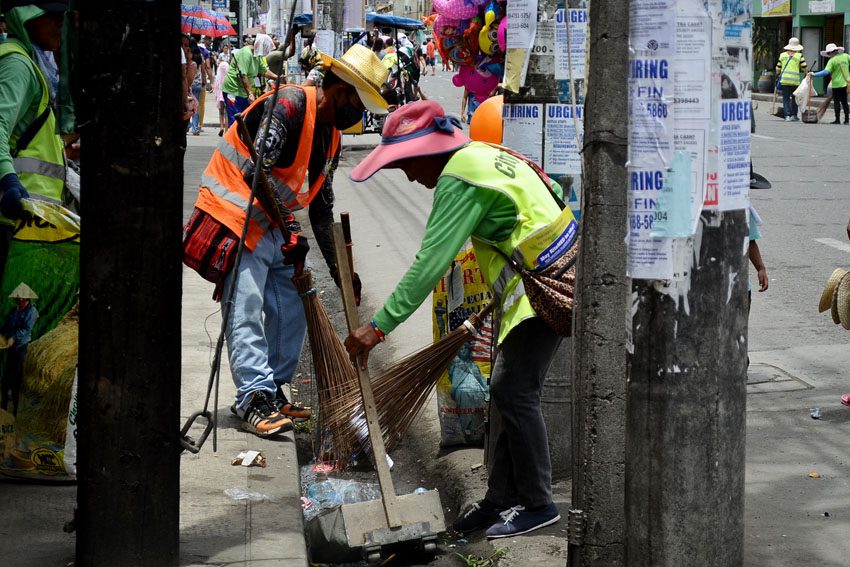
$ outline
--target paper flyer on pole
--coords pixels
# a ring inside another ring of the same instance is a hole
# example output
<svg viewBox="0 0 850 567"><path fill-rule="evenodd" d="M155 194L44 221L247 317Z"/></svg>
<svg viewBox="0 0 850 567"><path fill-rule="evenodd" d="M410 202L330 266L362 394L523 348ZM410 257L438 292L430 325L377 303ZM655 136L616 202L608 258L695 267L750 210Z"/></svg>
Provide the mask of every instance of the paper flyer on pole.
<svg viewBox="0 0 850 567"><path fill-rule="evenodd" d="M587 56L588 10L583 9L558 9L555 14L555 80L570 80L570 64L572 67L573 79L583 79L585 75L585 68ZM569 26L569 39L568 41L567 26Z"/></svg>
<svg viewBox="0 0 850 567"><path fill-rule="evenodd" d="M672 0L635 0L632 4L630 30L629 93L629 165L640 168L666 167L672 158L673 146L673 72L672 65L675 55L675 13Z"/></svg>
<svg viewBox="0 0 850 567"><path fill-rule="evenodd" d="M543 104L511 104L505 103L503 107L503 136L504 144L522 154L539 165L543 163Z"/></svg>
<svg viewBox="0 0 850 567"><path fill-rule="evenodd" d="M673 276L672 251L672 240L668 238L653 238L651 233L654 225L658 198L664 186L667 169L673 157L674 141L674 67L676 32L676 20L673 0L634 0L631 5L630 17L629 104L629 136L628 259L627 272L630 277L638 279L668 279Z"/></svg>
<svg viewBox="0 0 850 567"><path fill-rule="evenodd" d="M716 100L713 115L713 122L718 131L718 177L720 184L718 198L718 209L722 211L745 209L749 208L749 187L752 77L752 29L750 9L748 5L723 2L721 17L722 32L720 48L713 60L713 83L719 96Z"/></svg>
<svg viewBox="0 0 850 567"><path fill-rule="evenodd" d="M545 115L545 136L546 144L544 150L543 169L549 174L581 174L581 159L580 152L583 135L583 105L578 105L574 108L569 104L547 104ZM578 125L578 133L576 129L576 121Z"/></svg>

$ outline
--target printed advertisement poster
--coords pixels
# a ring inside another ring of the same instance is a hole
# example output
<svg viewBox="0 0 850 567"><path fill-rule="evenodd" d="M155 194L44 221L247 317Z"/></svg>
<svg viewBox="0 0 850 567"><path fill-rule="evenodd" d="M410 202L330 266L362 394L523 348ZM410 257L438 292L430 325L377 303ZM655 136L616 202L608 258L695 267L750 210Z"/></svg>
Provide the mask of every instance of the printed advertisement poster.
<svg viewBox="0 0 850 567"><path fill-rule="evenodd" d="M438 381L436 386L438 413L441 431L441 446L472 444L477 445L483 442L487 401L489 397L490 360L491 356L492 326L488 320L479 334L469 340L460 350ZM483 277L471 245L467 245L456 256L451 266L433 291L433 332L435 342L461 325L470 315L483 309L493 297ZM463 300L452 310L448 305L450 281L461 282Z"/></svg>
<svg viewBox="0 0 850 567"><path fill-rule="evenodd" d="M704 202L705 153L707 129L696 124L694 129L682 128L678 122L675 134L675 151L687 151L691 158L691 174L690 178L691 196L691 209L690 214L691 234L695 233Z"/></svg>
<svg viewBox="0 0 850 567"><path fill-rule="evenodd" d="M689 16L680 15L677 19L676 26L677 33L676 39L675 84L675 115L677 120L708 121L710 117L710 91L705 88L711 77L711 23L709 17Z"/></svg>
<svg viewBox="0 0 850 567"><path fill-rule="evenodd" d="M570 80L570 65L574 79L584 78L587 54L588 14L587 9L558 9L555 15L555 80ZM569 39L567 30L569 24Z"/></svg>
<svg viewBox="0 0 850 567"><path fill-rule="evenodd" d="M660 169L650 170L630 168L629 217L628 259L627 276L637 279L669 279L673 276L672 247L673 238L653 238L651 234L655 218L657 202L664 185L665 171Z"/></svg>
<svg viewBox="0 0 850 567"><path fill-rule="evenodd" d="M545 120L545 138L547 142L544 149L543 169L548 173L555 175L571 173L581 173L581 160L580 151L583 134L583 106L579 105L574 107L568 104L547 104ZM578 133L575 127L578 123Z"/></svg>
<svg viewBox="0 0 850 567"><path fill-rule="evenodd" d="M761 0L762 16L786 16L791 15L791 0Z"/></svg>
<svg viewBox="0 0 850 567"><path fill-rule="evenodd" d="M835 12L835 0L809 0L809 14L818 14L831 13Z"/></svg>
<svg viewBox="0 0 850 567"><path fill-rule="evenodd" d="M534 40L536 34L537 20L537 0L511 0L507 6L507 49L517 48L526 49L530 49Z"/></svg>
<svg viewBox="0 0 850 567"><path fill-rule="evenodd" d="M637 0L632 4L630 28L629 94L629 165L640 169L657 168L666 168L672 158L673 144L673 119L672 106L674 99L672 63L675 55L675 12L670 1Z"/></svg>
<svg viewBox="0 0 850 567"><path fill-rule="evenodd" d="M541 164L543 160L543 104L509 104L505 103L503 107L503 136L504 144L522 154L536 163Z"/></svg>
<svg viewBox="0 0 850 567"><path fill-rule="evenodd" d="M721 101L720 118L720 152L719 156L720 186L720 199L719 206L720 210L731 210L747 208L749 204L750 164L750 114L751 110L749 100L725 100Z"/></svg>

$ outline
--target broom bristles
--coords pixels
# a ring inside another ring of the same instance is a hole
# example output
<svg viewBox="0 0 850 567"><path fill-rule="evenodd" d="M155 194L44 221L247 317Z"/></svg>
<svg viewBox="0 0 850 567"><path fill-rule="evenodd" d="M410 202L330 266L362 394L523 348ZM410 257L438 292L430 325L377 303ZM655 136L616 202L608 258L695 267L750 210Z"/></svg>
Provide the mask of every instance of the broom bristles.
<svg viewBox="0 0 850 567"><path fill-rule="evenodd" d="M412 423L420 414L438 381L457 354L462 345L474 335L495 306L493 301L480 312L472 316L467 322L434 343L417 351L398 361L373 381L373 390L381 429L387 450L394 448ZM329 421L344 426L345 430L336 432L341 437L348 439L354 438L362 441L366 419L359 390L331 400L332 406L325 410L330 412Z"/></svg>

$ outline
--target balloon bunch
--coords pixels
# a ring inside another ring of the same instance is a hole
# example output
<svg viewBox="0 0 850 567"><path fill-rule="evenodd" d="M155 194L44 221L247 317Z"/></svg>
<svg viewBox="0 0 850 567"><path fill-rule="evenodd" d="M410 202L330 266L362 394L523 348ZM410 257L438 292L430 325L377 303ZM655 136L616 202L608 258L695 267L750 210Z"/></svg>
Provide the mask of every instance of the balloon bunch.
<svg viewBox="0 0 850 567"><path fill-rule="evenodd" d="M485 101L498 85L504 72L504 56L506 40L506 0L433 0L433 8L437 15L433 23L434 36L437 48L443 60L449 60L460 66L459 74L453 77L453 83L459 87L465 87L480 102Z"/></svg>

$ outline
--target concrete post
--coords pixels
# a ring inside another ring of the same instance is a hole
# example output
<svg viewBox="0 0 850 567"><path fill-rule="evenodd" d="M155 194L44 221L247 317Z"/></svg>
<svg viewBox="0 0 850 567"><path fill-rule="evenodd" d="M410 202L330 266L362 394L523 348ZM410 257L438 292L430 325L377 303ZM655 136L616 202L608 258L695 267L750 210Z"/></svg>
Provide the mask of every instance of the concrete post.
<svg viewBox="0 0 850 567"><path fill-rule="evenodd" d="M735 566L743 564L743 514L745 446L747 299L747 261L742 244L748 232L745 210L724 213L704 212L698 265L693 268L687 300L690 313L677 306L678 301L658 292L649 282L635 280L633 288L638 308L633 320L634 340L628 403L626 499L629 566L671 567L684 565Z"/></svg>
<svg viewBox="0 0 850 567"><path fill-rule="evenodd" d="M592 0L589 10L589 46L583 150L584 168L584 191L582 199L581 253L577 262L576 310L574 323L573 428L573 486L568 555L568 566L625 566L625 524L623 520L625 459L624 455L627 364L625 316L627 312L628 284L624 235L627 224L626 190L627 122L623 117L628 104L627 78L629 2L620 0Z"/></svg>
<svg viewBox="0 0 850 567"><path fill-rule="evenodd" d="M186 136L182 126L182 83L178 52L179 4L168 2L139 2L104 4L89 2L80 4L79 62L76 98L82 145L82 216L87 219L81 252L77 530L76 566L177 566L179 558L179 417L180 407L182 256L181 238L183 186L182 162ZM134 45L134 66L112 66L117 46Z"/></svg>

